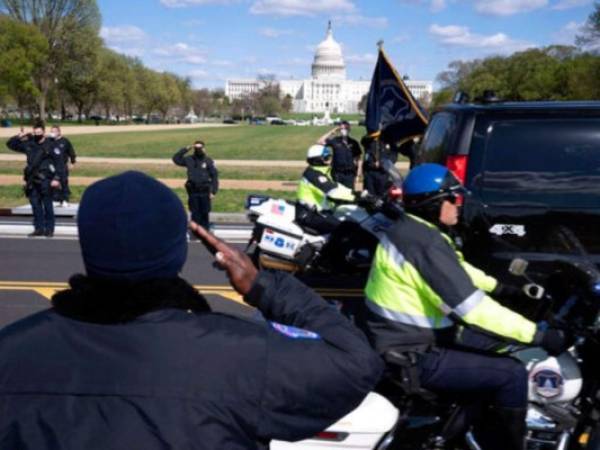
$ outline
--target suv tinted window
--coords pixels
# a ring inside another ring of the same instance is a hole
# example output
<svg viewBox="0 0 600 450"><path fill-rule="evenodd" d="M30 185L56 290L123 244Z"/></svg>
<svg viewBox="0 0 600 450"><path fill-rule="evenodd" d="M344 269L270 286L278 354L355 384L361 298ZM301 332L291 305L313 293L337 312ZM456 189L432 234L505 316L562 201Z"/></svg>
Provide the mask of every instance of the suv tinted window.
<svg viewBox="0 0 600 450"><path fill-rule="evenodd" d="M449 113L442 112L435 115L428 127L419 150L417 158L417 163L432 162L443 164L445 163L445 149L447 148L449 138L454 130L456 121L455 116Z"/></svg>
<svg viewBox="0 0 600 450"><path fill-rule="evenodd" d="M562 119L553 119L511 120L491 122L489 127L483 163L483 171L474 182L481 190L482 197L486 203L502 204L511 203L527 203L566 207L598 207L600 203L600 119Z"/></svg>

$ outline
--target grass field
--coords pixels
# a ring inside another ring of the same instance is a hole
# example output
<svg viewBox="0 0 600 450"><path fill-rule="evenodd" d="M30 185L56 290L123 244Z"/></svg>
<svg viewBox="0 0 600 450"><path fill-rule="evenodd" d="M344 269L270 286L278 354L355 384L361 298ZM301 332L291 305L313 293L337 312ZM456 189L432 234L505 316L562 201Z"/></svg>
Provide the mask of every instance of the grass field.
<svg viewBox="0 0 600 450"><path fill-rule="evenodd" d="M264 191L228 190L220 190L213 201L213 212L243 212L246 196L251 193L259 193L268 195L279 198L291 199L295 197L295 192L290 192L270 190ZM8 186L0 186L0 208L5 208L28 204L28 200L24 195L21 185L12 185ZM85 188L80 186L74 186L70 188L72 192L71 202L79 202ZM187 195L184 189L174 189L175 192L185 205L187 205Z"/></svg>
<svg viewBox="0 0 600 450"><path fill-rule="evenodd" d="M185 169L172 165L166 165L146 164L142 165L79 163L74 166L70 171L70 176L95 177L104 177L116 174L128 170L139 170L157 178L172 178L185 179L187 174ZM220 179L265 180L272 180L295 181L299 180L304 169L300 168L270 167L228 167L218 168ZM23 163L19 162L0 162L0 175L22 175L23 171Z"/></svg>
<svg viewBox="0 0 600 450"><path fill-rule="evenodd" d="M305 159L307 148L332 127L266 126L237 125L236 126L192 130L142 131L67 136L72 142L78 155L89 156L144 158L171 158L175 151L199 139L205 142L209 156L215 159L297 160ZM358 140L364 133L364 128L355 127L352 134ZM0 145L0 152L6 153L11 152L4 145Z"/></svg>

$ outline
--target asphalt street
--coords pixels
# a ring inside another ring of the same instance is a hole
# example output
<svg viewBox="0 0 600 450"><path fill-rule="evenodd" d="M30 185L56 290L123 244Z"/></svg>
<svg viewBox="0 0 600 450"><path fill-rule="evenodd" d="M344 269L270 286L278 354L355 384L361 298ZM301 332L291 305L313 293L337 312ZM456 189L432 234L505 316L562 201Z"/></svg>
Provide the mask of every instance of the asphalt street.
<svg viewBox="0 0 600 450"><path fill-rule="evenodd" d="M49 300L56 291L67 288L68 279L71 275L84 272L78 240L74 238L52 238L0 237L0 327L33 313L49 307ZM213 258L197 240L189 243L188 257L182 276L206 296L213 310L237 315L248 316L255 314L254 309L244 304L239 295L232 290L224 273L213 267ZM344 301L347 305L351 305L361 298L361 281L356 279L346 280L329 276L316 278L312 277L304 280L328 298ZM236 243L239 249L244 246Z"/></svg>
<svg viewBox="0 0 600 450"><path fill-rule="evenodd" d="M77 273L84 273L78 240L73 239L19 238L0 238L0 328L20 318L48 307L50 298L55 291L66 288L69 277ZM213 309L218 311L247 316L254 313L253 309L241 303L241 299L231 288L224 273L212 267L213 258L199 242L191 242L189 246L188 260L184 267L183 276L205 294Z"/></svg>

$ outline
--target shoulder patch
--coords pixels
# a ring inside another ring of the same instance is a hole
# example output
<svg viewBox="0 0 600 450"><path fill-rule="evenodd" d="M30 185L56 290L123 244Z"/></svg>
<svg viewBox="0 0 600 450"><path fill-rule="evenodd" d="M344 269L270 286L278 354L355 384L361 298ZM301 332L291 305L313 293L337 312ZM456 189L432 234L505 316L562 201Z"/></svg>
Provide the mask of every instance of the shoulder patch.
<svg viewBox="0 0 600 450"><path fill-rule="evenodd" d="M206 169L205 168L207 167L207 163L205 161L202 165L202 168Z"/></svg>
<svg viewBox="0 0 600 450"><path fill-rule="evenodd" d="M293 339L302 339L317 340L321 338L317 333L299 328L291 326L285 325L275 322L269 322L272 328L281 334Z"/></svg>
<svg viewBox="0 0 600 450"><path fill-rule="evenodd" d="M54 148L54 152L56 155L60 155L61 152L59 148Z"/></svg>
<svg viewBox="0 0 600 450"><path fill-rule="evenodd" d="M326 183L328 181L326 177L322 175L318 177L318 181L321 183Z"/></svg>

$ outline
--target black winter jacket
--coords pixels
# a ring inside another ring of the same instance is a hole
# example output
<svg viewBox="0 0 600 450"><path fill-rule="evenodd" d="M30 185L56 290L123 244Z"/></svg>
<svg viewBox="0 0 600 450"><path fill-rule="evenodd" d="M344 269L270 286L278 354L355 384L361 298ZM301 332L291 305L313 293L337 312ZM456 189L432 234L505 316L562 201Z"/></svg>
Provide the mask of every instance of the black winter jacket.
<svg viewBox="0 0 600 450"><path fill-rule="evenodd" d="M62 154L58 151L54 151L54 141L46 137L42 143L37 143L31 138L21 138L14 136L8 140L6 144L8 148L14 151L25 154L27 159L27 165L24 174L25 181L38 183L44 180L59 180L63 179L65 172L65 165Z"/></svg>
<svg viewBox="0 0 600 450"><path fill-rule="evenodd" d="M0 449L38 450L225 449L259 449L271 439L295 440L310 437L356 407L380 378L382 364L361 333L314 292L291 276L274 272L261 272L247 297L268 319L288 326L203 311L190 312L183 309L159 309L123 323L102 324L70 319L52 308L12 324L0 331ZM303 328L310 333L289 326Z"/></svg>
<svg viewBox="0 0 600 450"><path fill-rule="evenodd" d="M200 156L193 154L186 156L187 148L182 148L174 154L172 159L175 164L187 168L188 183L186 185L188 193L201 192L209 192L215 195L218 190L218 172L212 159L205 155Z"/></svg>

